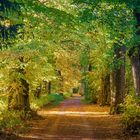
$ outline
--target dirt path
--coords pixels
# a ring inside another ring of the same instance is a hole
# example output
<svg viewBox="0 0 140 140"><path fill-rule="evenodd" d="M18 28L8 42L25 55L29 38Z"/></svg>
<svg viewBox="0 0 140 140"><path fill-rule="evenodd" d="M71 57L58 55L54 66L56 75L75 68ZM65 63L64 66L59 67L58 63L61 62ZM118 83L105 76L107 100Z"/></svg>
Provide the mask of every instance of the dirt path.
<svg viewBox="0 0 140 140"><path fill-rule="evenodd" d="M44 117L46 119L40 120L36 120L29 123L30 124L29 131L25 134L21 134L20 136L20 140L124 140L128 140L128 138L123 137L123 136L121 132L120 117L118 116L112 116L108 115L109 108L107 107L102 108L98 106L94 105L85 105L80 102L80 98L78 97L74 97L70 99L65 101L59 106L51 109L46 107L39 111L38 110L38 114Z"/></svg>

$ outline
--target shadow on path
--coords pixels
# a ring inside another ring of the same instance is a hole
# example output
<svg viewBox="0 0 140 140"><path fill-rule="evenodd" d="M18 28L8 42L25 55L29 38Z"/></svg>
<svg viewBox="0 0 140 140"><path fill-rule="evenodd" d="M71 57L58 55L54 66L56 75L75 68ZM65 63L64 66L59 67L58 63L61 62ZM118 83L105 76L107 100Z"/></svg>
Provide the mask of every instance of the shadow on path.
<svg viewBox="0 0 140 140"><path fill-rule="evenodd" d="M82 98L80 97L73 97L72 99L66 100L60 105L56 107L53 108L45 107L38 111L38 114L44 117L44 120L36 120L29 122L29 131L24 134L20 134L20 140L126 140L124 139L129 140L130 138L126 138L123 136L121 127L120 122L120 117L118 116L112 116L108 114L109 108L110 107L100 107L96 105L88 105L82 104L80 100ZM133 140L137 140L137 138L131 138Z"/></svg>

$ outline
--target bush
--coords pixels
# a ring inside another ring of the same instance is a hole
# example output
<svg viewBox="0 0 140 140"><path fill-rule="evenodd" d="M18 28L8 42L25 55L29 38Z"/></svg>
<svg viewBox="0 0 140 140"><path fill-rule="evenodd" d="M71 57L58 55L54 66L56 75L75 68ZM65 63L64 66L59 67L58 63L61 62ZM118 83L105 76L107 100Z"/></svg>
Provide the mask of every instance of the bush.
<svg viewBox="0 0 140 140"><path fill-rule="evenodd" d="M61 103L64 99L63 95L62 95L58 93L52 93L54 94L50 94L48 95L48 99L53 105L57 105Z"/></svg>
<svg viewBox="0 0 140 140"><path fill-rule="evenodd" d="M132 134L130 135L136 134L140 134L140 106L139 102L140 104L140 99L137 98L129 95L128 97L127 95L124 106L124 111L122 119L123 123L124 132L127 133Z"/></svg>
<svg viewBox="0 0 140 140"><path fill-rule="evenodd" d="M97 87L96 82L93 82L97 79L94 79L94 74L91 72L87 74L83 82L84 82L85 86L84 92L86 92L84 94L85 98L84 102L87 103L91 103L96 104L98 99L97 89L98 85Z"/></svg>
<svg viewBox="0 0 140 140"><path fill-rule="evenodd" d="M2 112L1 111L0 125L0 129L3 130L7 130L8 132L12 132L18 129L14 129L18 127L19 128L20 127L21 128L23 126L23 122L21 118L21 112L17 111L10 111L6 110Z"/></svg>
<svg viewBox="0 0 140 140"><path fill-rule="evenodd" d="M87 103L91 103L96 104L98 99L97 96L97 92L94 91L94 89L88 88L86 90L85 96L85 100L84 98L86 104Z"/></svg>
<svg viewBox="0 0 140 140"><path fill-rule="evenodd" d="M90 97L92 98L83 98L81 101L86 104L96 104L97 102L97 97L93 96Z"/></svg>
<svg viewBox="0 0 140 140"><path fill-rule="evenodd" d="M13 132L19 130L23 130L20 128L24 128L24 124L23 126L24 120L31 119L31 117L32 117L30 112L26 113L23 111L7 110L7 100L5 98L1 98L3 99L0 99L0 130L5 131L5 130L9 132ZM50 95L46 94L42 95L39 99L36 99L32 97L31 108L34 110L36 110L48 104L57 105L64 100L63 96L59 94L55 93L53 94L48 94Z"/></svg>
<svg viewBox="0 0 140 140"><path fill-rule="evenodd" d="M60 102L64 100L64 97L61 95L57 93L52 93L54 94L45 94L41 95L39 99L32 99L31 103L31 107L34 111L35 110L39 109L45 105L50 104L54 105L58 105Z"/></svg>
<svg viewBox="0 0 140 140"><path fill-rule="evenodd" d="M72 95L73 94L66 92L68 93L63 93L63 97L66 99L71 97Z"/></svg>
<svg viewBox="0 0 140 140"><path fill-rule="evenodd" d="M16 129L15 128L15 127L19 127L23 126L22 115L23 112L15 111L11 111L7 110L7 97L5 96L1 96L0 103L0 130L8 130L9 132L13 132L13 130L18 130Z"/></svg>

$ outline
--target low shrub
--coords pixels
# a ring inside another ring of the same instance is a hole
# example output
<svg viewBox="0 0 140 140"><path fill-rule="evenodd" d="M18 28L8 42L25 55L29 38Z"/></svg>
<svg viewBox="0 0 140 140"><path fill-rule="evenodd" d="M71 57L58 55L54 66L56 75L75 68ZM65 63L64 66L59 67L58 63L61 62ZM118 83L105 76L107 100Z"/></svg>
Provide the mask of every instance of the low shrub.
<svg viewBox="0 0 140 140"><path fill-rule="evenodd" d="M1 98L0 101L0 131L8 131L9 133L11 132L13 133L15 131L24 130L21 128L24 128L24 124L23 126L25 120L28 120L32 118L32 115L33 111L29 112L20 111L12 110L7 110L7 100L5 98ZM32 99L31 105L31 109L36 110L48 104L57 105L64 100L64 97L62 95L55 93L51 94L46 94L42 95L39 99L35 98L33 99L32 97L31 101Z"/></svg>
<svg viewBox="0 0 140 140"><path fill-rule="evenodd" d="M129 95L128 97L127 95L124 105L124 112L122 118L123 126L125 134L126 133L128 133L132 135L135 134L140 134L140 99Z"/></svg>
<svg viewBox="0 0 140 140"><path fill-rule="evenodd" d="M87 104L96 104L97 103L97 99L95 98L89 99L91 98L85 98L81 99L81 102Z"/></svg>
<svg viewBox="0 0 140 140"><path fill-rule="evenodd" d="M10 111L6 110L1 112L0 123L0 130L4 131L8 131L9 133L12 132L13 132L18 130L18 128L22 128L23 126L23 121L21 116L21 112L17 111Z"/></svg>
<svg viewBox="0 0 140 140"><path fill-rule="evenodd" d="M32 99L31 106L32 109L35 110L39 109L45 105L49 104L56 105L57 105L64 100L64 97L61 95L57 93L54 93L50 94L44 94L39 97L41 98L36 99Z"/></svg>
<svg viewBox="0 0 140 140"><path fill-rule="evenodd" d="M62 95L58 93L53 93L48 95L48 99L50 102L51 103L54 105L57 105L61 103L64 99L63 95Z"/></svg>
<svg viewBox="0 0 140 140"><path fill-rule="evenodd" d="M16 126L16 128L19 127L21 128L23 126L23 122L22 117L23 112L15 111L11 110L7 110L7 97L5 96L1 96L0 103L0 130L2 131L6 130L10 132L12 132L18 129L15 129Z"/></svg>
<svg viewBox="0 0 140 140"><path fill-rule="evenodd" d="M63 97L66 99L70 98L72 95L73 94L66 92L68 93L63 93Z"/></svg>

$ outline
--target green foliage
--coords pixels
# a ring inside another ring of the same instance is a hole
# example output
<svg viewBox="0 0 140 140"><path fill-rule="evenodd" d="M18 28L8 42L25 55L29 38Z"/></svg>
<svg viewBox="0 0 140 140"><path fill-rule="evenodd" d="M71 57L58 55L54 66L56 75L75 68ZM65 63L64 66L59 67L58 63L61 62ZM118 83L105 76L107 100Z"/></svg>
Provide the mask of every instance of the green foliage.
<svg viewBox="0 0 140 140"><path fill-rule="evenodd" d="M0 96L0 130L6 130L12 132L17 130L15 128L23 127L23 122L21 118L23 118L20 116L23 116L22 112L16 111L12 110L14 111L11 111L7 110L7 98L4 96Z"/></svg>
<svg viewBox="0 0 140 140"><path fill-rule="evenodd" d="M122 118L124 130L126 133L133 134L140 134L140 99L136 97L131 96L133 95L128 95L126 98L124 105L124 113Z"/></svg>
<svg viewBox="0 0 140 140"><path fill-rule="evenodd" d="M21 79L25 80L29 85L30 90L29 92L31 108L36 110L45 105L50 104L56 105L63 101L63 97L68 98L72 95L68 92L74 87L79 86L80 79L82 77L85 88L85 98L84 102L91 103L96 103L99 95L98 95L101 90L101 75L110 74L112 70L119 68L122 63L116 56L114 47L116 43L116 48L123 46L128 50L139 44L139 36L136 35L136 20L133 14L134 10L139 11L139 0L66 0L68 1L58 0L55 1L51 0L44 1L40 0L11 0L0 0L0 49L2 49L0 57L0 93L3 93L5 98L7 99L10 92L8 88L13 89L12 103L17 104L17 95L21 94L20 89L24 90L22 87ZM139 117L140 117L138 101L134 98L128 97L125 102L124 125L126 130L132 133L138 132ZM20 116L24 115L17 112L6 110L7 104L7 100L2 99L0 102L0 115L2 116L0 126L3 127L7 127L11 128L12 126L20 124L21 120ZM50 81L52 84L53 93L63 91L63 96L59 94L51 94L49 95L41 93L40 99L35 99L32 93L41 83ZM89 70L89 66L92 66L91 71ZM130 72L130 67L126 69ZM56 73L60 70L60 74Z"/></svg>
<svg viewBox="0 0 140 140"><path fill-rule="evenodd" d="M53 104L53 105L57 105L61 103L64 99L62 95L58 93L53 93L48 96L49 101L50 99L51 101Z"/></svg>
<svg viewBox="0 0 140 140"><path fill-rule="evenodd" d="M66 93L65 91L63 94L64 99L68 99L68 98L72 97L72 93L68 92Z"/></svg>
<svg viewBox="0 0 140 140"><path fill-rule="evenodd" d="M0 130L6 130L10 132L12 132L17 131L17 127L19 129L24 128L23 121L26 119L30 119L32 118L31 114L27 112L26 115L24 111L7 110L7 100L4 95L2 98L1 96L0 103ZM49 94L51 95L45 94L44 94L38 99L33 98L35 97L31 97L31 107L34 111L35 110L39 109L45 105L49 105L48 104L55 106L53 105L57 105L61 103L64 99L62 95L55 93L53 94Z"/></svg>
<svg viewBox="0 0 140 140"><path fill-rule="evenodd" d="M2 130L6 130L11 132L16 131L16 128L19 128L23 127L23 120L21 118L22 112L16 111L10 111L6 110L1 113L0 124L0 129Z"/></svg>
<svg viewBox="0 0 140 140"><path fill-rule="evenodd" d="M19 32L18 32L21 27L22 29L23 24L22 23L22 19L20 15L21 5L19 2L15 1L5 0L1 0L0 3L0 10L1 14L0 19L0 49L9 48L13 44L15 39L17 38L17 34L19 34Z"/></svg>
<svg viewBox="0 0 140 140"><path fill-rule="evenodd" d="M78 7L79 7L77 16L81 23L85 25L84 28L85 36L86 36L91 39L94 45L93 49L90 46L90 51L84 52L83 53L81 59L82 57L82 64L86 63L86 67L90 64L95 69L92 69L93 73L94 73L93 78L90 83L86 78L85 82L86 90L85 95L90 98L89 99L93 98L90 96L93 95L89 92L92 91L91 88L96 88L95 93L97 94L101 94L99 93L103 90L100 88L104 87L101 82L102 75L112 74L112 71L117 69L121 67L120 66L124 65L124 61L122 61L123 57L125 58L126 54L125 53L118 59L114 48L118 49L120 47L125 46L127 51L134 45L134 41L136 44L136 39L135 35L136 29L136 20L134 16L133 10L135 9L137 1L127 1L123 0L123 1L118 0L112 1L114 0L98 0L94 1L86 0L74 0L74 4ZM88 56L88 58L86 57L84 56ZM129 63L127 62L125 61L125 63ZM96 96L99 97L98 95Z"/></svg>
<svg viewBox="0 0 140 140"><path fill-rule="evenodd" d="M52 105L57 105L61 103L64 99L62 95L55 93L51 94L46 94L40 95L42 96L38 99L36 99L32 97L31 106L32 109L35 110L39 109L44 106L49 104Z"/></svg>
<svg viewBox="0 0 140 140"><path fill-rule="evenodd" d="M88 103L97 103L98 95L98 91L97 93L98 88L97 85L98 87L97 83L94 83L95 77L94 76L94 72L92 73L93 72L89 72L85 77L84 81L85 83L85 102Z"/></svg>

